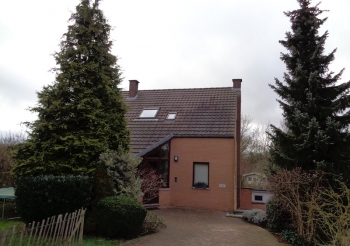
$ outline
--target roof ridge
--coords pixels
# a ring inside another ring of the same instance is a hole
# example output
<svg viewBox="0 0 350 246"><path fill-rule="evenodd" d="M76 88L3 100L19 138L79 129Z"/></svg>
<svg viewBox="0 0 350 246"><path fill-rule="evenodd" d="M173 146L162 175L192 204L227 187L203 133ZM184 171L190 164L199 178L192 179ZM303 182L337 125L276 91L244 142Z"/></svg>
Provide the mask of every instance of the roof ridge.
<svg viewBox="0 0 350 246"><path fill-rule="evenodd" d="M221 89L234 88L232 87L205 87L203 88L180 88L164 89L154 89L138 90L139 91L162 91L179 90L195 90L212 89ZM122 92L126 92L129 90L122 90Z"/></svg>

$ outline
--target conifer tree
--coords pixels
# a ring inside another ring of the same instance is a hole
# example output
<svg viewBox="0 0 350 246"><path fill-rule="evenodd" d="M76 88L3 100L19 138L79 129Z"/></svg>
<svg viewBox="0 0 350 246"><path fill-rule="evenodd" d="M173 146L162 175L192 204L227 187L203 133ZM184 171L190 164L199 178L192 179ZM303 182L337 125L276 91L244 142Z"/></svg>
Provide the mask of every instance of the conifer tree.
<svg viewBox="0 0 350 246"><path fill-rule="evenodd" d="M301 8L284 14L290 18L292 31L286 33L286 39L279 41L288 51L281 54L281 59L286 65L287 71L284 75L284 83L275 78L276 85L269 85L278 95L281 99L277 100L282 108L285 124L288 130L284 131L272 125L270 137L272 141L272 146L270 150L272 166L289 169L300 167L304 170L321 170L347 177L350 173L350 150L349 145L350 137L348 129L350 121L350 115L349 111L350 103L349 88L350 82L339 83L343 70L336 74L329 70L329 65L334 59L335 48L330 54L325 54L324 47L328 35L328 31L319 36L319 29L328 18L319 18L324 11L319 9L319 5L311 6L310 0L297 0Z"/></svg>
<svg viewBox="0 0 350 246"><path fill-rule="evenodd" d="M129 136L124 115L126 108L123 102L120 90L118 86L122 81L120 68L117 64L117 57L111 54L112 43L109 39L111 28L99 7L99 1L82 0L76 8L76 12L71 15L67 33L63 35L60 46L61 50L54 55L57 67L52 69L56 76L55 82L51 85L45 86L42 91L38 93L38 104L30 110L38 114L38 119L32 123L26 123L30 130L29 139L24 143L20 145L16 157L17 165L14 170L17 175L56 174L89 172L95 169L99 159L99 155L108 149L118 150L118 147L128 150Z"/></svg>

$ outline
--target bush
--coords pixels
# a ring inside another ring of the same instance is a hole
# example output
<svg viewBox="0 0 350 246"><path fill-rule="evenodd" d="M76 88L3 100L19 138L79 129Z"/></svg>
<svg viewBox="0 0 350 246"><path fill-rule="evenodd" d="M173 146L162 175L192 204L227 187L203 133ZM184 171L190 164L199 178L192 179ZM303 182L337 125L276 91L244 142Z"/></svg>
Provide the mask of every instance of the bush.
<svg viewBox="0 0 350 246"><path fill-rule="evenodd" d="M10 200L6 200L6 202L4 208L4 218L10 218L17 217L19 216L17 212L16 213L16 209L14 201ZM0 213L2 213L3 205L1 202L3 202L2 200L0 203L0 209L1 209Z"/></svg>
<svg viewBox="0 0 350 246"><path fill-rule="evenodd" d="M282 239L289 244L293 245L294 246L314 246L315 244L311 242L306 241L306 240L299 236L297 232L289 229L281 231L281 235Z"/></svg>
<svg viewBox="0 0 350 246"><path fill-rule="evenodd" d="M16 146L26 140L26 135L23 133L4 132L0 131L0 188L2 188L13 187L14 185L15 176L14 175L11 171L15 165L15 163L12 157L16 152Z"/></svg>
<svg viewBox="0 0 350 246"><path fill-rule="evenodd" d="M244 220L248 221L250 223L260 226L265 227L266 225L266 212L262 210L258 209L251 209L253 210L248 210L244 212L243 212L242 216Z"/></svg>
<svg viewBox="0 0 350 246"><path fill-rule="evenodd" d="M15 187L16 205L17 210L24 222L29 223L33 221L40 221L51 216L73 212L83 207L86 208L89 204L91 195L92 181L90 177L77 175L79 176L68 175L68 176L34 176L19 177L16 181Z"/></svg>
<svg viewBox="0 0 350 246"><path fill-rule="evenodd" d="M147 210L147 214L144 221L142 225L142 233L143 235L152 233L156 232L158 227L163 221L163 219L159 216L152 212L148 211Z"/></svg>
<svg viewBox="0 0 350 246"><path fill-rule="evenodd" d="M110 238L125 238L127 239L136 237L140 235L142 229L142 225L146 216L147 210L135 199L131 197L121 195L119 196L113 196L101 199L98 204L97 211L97 221L98 231L99 235Z"/></svg>
<svg viewBox="0 0 350 246"><path fill-rule="evenodd" d="M6 145L0 143L0 188L13 187L14 183L14 176L11 171L14 165L14 161L12 160L11 155L13 151L10 146Z"/></svg>
<svg viewBox="0 0 350 246"><path fill-rule="evenodd" d="M140 163L141 163L141 159L130 152L124 150L123 148L119 147L117 151L112 150L108 150L100 155L100 167L105 169L109 178L114 184L114 191L115 195L121 195L130 196L136 198L136 199L143 195L141 191L141 184L142 180L137 176L137 169Z"/></svg>
<svg viewBox="0 0 350 246"><path fill-rule="evenodd" d="M117 151L108 150L100 155L99 165L94 173L93 192L92 200L85 217L84 230L89 233L97 233L97 206L101 199L111 196L120 195L130 196L136 198L142 196L141 187L141 180L137 174L137 168L140 163L141 159L120 147L119 147Z"/></svg>
<svg viewBox="0 0 350 246"><path fill-rule="evenodd" d="M267 226L268 230L272 232L281 232L282 230L290 228L292 222L291 218L291 214L287 211L283 209L282 203L278 197L274 196L268 200L266 206Z"/></svg>

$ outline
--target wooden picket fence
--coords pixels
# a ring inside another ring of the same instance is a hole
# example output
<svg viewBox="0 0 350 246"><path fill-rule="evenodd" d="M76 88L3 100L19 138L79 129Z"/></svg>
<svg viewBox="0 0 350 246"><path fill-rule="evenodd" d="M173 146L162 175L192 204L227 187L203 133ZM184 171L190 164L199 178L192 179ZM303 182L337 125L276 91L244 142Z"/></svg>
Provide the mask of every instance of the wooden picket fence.
<svg viewBox="0 0 350 246"><path fill-rule="evenodd" d="M0 231L0 246L33 246L48 245L57 246L82 245L84 221L85 209L81 209L70 214L66 213L64 216L60 215L52 217L37 223L34 222L27 225L18 226L14 226L8 229L9 230Z"/></svg>

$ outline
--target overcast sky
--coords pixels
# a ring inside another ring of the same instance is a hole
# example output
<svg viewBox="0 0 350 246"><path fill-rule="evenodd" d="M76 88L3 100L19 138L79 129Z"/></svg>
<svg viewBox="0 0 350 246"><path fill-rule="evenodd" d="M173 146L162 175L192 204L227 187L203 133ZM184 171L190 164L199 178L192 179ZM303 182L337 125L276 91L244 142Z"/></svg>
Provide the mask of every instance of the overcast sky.
<svg viewBox="0 0 350 246"><path fill-rule="evenodd" d="M128 80L135 79L140 81L139 89L195 88L208 87L231 87L233 78L242 78L242 113L251 116L256 123L267 122L279 125L281 118L281 111L276 100L276 95L267 85L274 82L274 77L282 79L286 67L279 58L284 49L277 41L285 38L285 32L290 30L290 21L282 12L298 8L297 0L179 0L175 1L165 0L103 0L100 6L113 29L110 37L114 42L112 53L119 57L118 64L122 67L124 80L120 87L128 90ZM36 116L27 110L38 102L36 92L55 80L54 74L48 71L56 65L52 54L59 49L59 43L63 33L67 31L68 19L80 0L0 0L0 131L19 131L24 128L20 126L20 122L36 120ZM328 30L330 34L326 44L327 53L337 48L335 60L330 67L335 73L346 67L341 82L350 81L350 0L324 0L319 8L331 10L323 15L328 18L321 32Z"/></svg>

